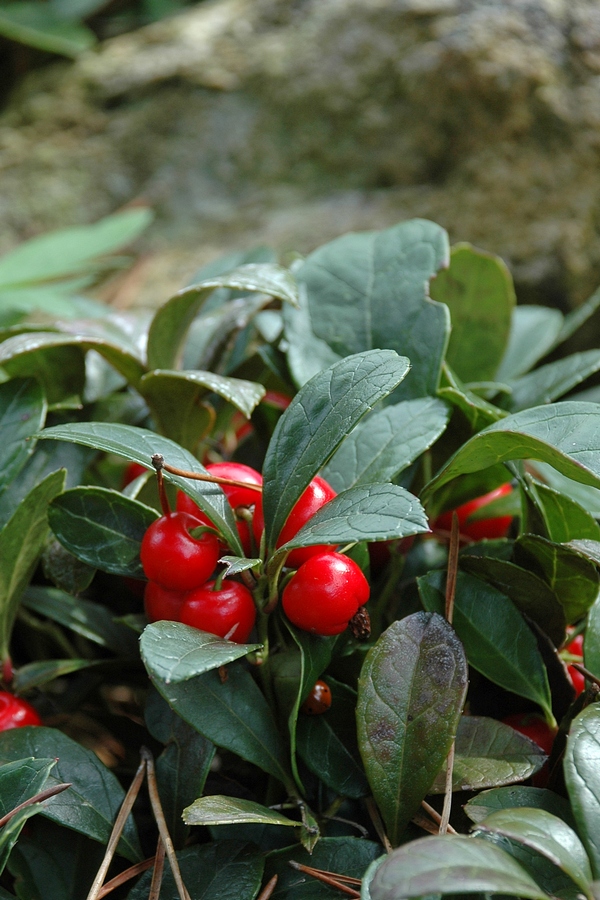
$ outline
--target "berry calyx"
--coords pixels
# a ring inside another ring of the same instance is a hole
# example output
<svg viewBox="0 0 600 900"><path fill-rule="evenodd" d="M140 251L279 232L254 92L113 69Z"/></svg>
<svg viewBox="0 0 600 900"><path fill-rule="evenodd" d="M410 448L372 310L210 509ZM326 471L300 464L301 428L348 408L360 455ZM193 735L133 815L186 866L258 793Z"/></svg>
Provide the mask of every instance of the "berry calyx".
<svg viewBox="0 0 600 900"><path fill-rule="evenodd" d="M319 635L329 636L343 632L360 607L368 602L370 591L368 582L359 566L352 560L340 553L326 552L312 557L302 564L285 587L282 596L282 606L289 620L300 629Z"/></svg>
<svg viewBox="0 0 600 900"><path fill-rule="evenodd" d="M325 713L330 709L332 702L332 697L331 690L325 681L318 680L313 687L310 693L300 708L303 713L307 715L319 715Z"/></svg>
<svg viewBox="0 0 600 900"><path fill-rule="evenodd" d="M186 595L184 591L176 591L166 588L154 582L150 581L146 583L144 594L144 608L147 618L150 623L163 620L172 621L179 621L179 614Z"/></svg>
<svg viewBox="0 0 600 900"><path fill-rule="evenodd" d="M24 700L6 691L0 691L0 731L3 731L19 727L30 726L38 726L42 724L41 720L39 715L33 706Z"/></svg>
<svg viewBox="0 0 600 900"><path fill-rule="evenodd" d="M337 495L331 486L321 476L316 476L309 484L291 511L278 537L276 546L280 547L292 539L317 511ZM321 553L334 550L334 545L316 545L309 547L296 549L290 552L286 560L286 566L293 568L298 568L310 558ZM253 530L256 546L260 546L261 537L264 530L264 517L261 496L256 503L253 521Z"/></svg>
<svg viewBox="0 0 600 900"><path fill-rule="evenodd" d="M188 513L176 511L155 520L147 530L142 540L140 554L143 569L148 579L157 583L166 588L178 591L185 591L193 589L208 579L216 567L220 553L217 535L207 530L198 537L193 537L190 532L204 524Z"/></svg>
<svg viewBox="0 0 600 900"><path fill-rule="evenodd" d="M229 579L223 579L220 588L216 588L217 582L213 580L187 593L179 614L179 621L203 631L208 632L237 643L246 643L255 624L256 610L251 591L240 583Z"/></svg>
<svg viewBox="0 0 600 900"><path fill-rule="evenodd" d="M506 537L513 519L512 515L496 516L468 521L474 512L502 497L511 494L514 489L510 483L506 483L491 491L456 508L461 535L476 541L487 539L494 539ZM452 510L439 515L432 525L433 530L450 532L452 525Z"/></svg>

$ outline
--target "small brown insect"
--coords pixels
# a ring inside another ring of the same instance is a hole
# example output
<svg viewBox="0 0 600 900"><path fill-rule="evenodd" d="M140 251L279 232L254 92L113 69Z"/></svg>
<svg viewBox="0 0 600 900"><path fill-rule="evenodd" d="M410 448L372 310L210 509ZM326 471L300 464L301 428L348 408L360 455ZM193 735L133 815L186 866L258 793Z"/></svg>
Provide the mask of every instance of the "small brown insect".
<svg viewBox="0 0 600 900"><path fill-rule="evenodd" d="M322 680L318 680L315 684L311 692L301 707L301 711L308 715L317 715L327 712L331 706L332 700L331 690L328 685Z"/></svg>

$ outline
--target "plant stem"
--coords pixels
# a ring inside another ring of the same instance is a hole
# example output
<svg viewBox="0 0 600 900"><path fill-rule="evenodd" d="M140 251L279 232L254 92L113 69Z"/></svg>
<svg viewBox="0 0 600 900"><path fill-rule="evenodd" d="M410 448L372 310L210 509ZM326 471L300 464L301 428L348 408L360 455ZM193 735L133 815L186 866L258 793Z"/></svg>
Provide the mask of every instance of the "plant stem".
<svg viewBox="0 0 600 900"><path fill-rule="evenodd" d="M160 836L168 858L179 895L180 900L191 900L182 878L174 848L167 826L158 791L153 756L147 748L143 747L141 753L146 765L148 780L148 790L154 815L159 831Z"/></svg>
<svg viewBox="0 0 600 900"><path fill-rule="evenodd" d="M161 454L154 454L152 457L152 463L157 472L163 470L171 474L189 479L230 486L250 488L260 493L262 492L262 485L240 480L230 479L206 473L193 472L177 468L165 462Z"/></svg>

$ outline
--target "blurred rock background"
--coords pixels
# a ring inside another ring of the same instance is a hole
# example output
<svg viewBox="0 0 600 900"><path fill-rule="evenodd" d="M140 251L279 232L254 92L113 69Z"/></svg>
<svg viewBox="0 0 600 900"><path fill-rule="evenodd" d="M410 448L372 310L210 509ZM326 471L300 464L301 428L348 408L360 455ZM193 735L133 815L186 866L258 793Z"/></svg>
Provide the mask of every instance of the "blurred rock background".
<svg viewBox="0 0 600 900"><path fill-rule="evenodd" d="M59 61L29 73L11 94L0 117L0 252L45 229L90 222L130 203L149 203L158 215L146 238L128 302L161 303L202 264L226 252L268 243L284 254L307 251L348 230L378 229L414 215L434 219L449 230L452 242L466 240L503 256L513 271L520 301L570 308L585 299L600 281L600 4L595 0L208 0L175 16L109 40L72 62Z"/></svg>

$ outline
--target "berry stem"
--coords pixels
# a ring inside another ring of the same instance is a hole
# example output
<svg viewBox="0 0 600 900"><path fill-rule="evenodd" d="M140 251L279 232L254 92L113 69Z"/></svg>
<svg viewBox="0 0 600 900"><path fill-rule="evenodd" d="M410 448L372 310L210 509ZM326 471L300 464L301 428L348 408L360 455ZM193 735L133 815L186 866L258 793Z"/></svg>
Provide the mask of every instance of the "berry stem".
<svg viewBox="0 0 600 900"><path fill-rule="evenodd" d="M207 473L192 472L178 468L166 463L162 454L154 454L152 457L152 463L157 472L163 470L174 475L200 481L236 487L242 487L249 488L258 492L262 492L262 486L251 482L225 478Z"/></svg>

